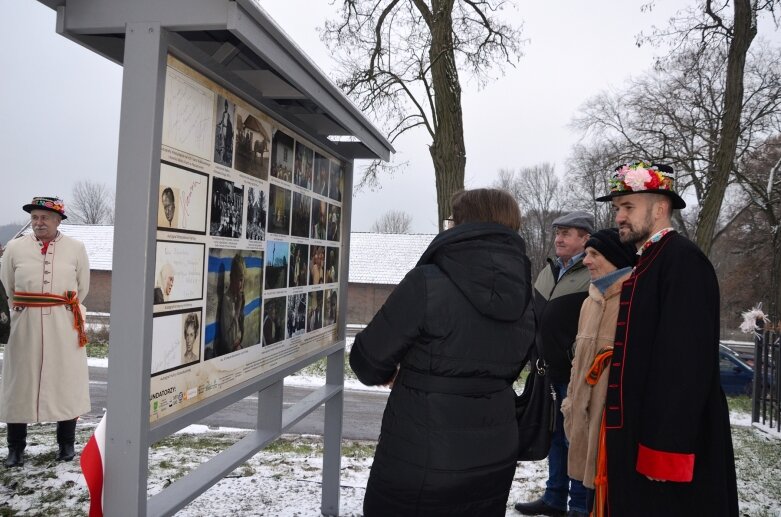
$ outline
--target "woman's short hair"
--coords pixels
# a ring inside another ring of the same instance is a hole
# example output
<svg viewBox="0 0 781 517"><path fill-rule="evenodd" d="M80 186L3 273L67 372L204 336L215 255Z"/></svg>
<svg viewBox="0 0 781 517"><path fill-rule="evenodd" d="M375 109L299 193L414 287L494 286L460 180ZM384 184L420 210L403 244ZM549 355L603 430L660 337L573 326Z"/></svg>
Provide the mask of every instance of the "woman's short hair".
<svg viewBox="0 0 781 517"><path fill-rule="evenodd" d="M501 224L515 231L520 230L521 220L521 215L518 203L506 190L481 188L479 189L461 190L452 195L451 202L453 220L456 225L465 223L488 222Z"/></svg>
<svg viewBox="0 0 781 517"><path fill-rule="evenodd" d="M196 337L199 330L199 319L197 313L191 313L186 316L184 325L185 331L189 327L193 327Z"/></svg>

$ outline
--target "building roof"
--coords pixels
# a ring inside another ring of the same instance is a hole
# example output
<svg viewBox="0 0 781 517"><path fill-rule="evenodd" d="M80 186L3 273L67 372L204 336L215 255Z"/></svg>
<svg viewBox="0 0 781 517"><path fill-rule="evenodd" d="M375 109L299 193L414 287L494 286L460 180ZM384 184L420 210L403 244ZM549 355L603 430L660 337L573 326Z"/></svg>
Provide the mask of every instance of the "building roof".
<svg viewBox="0 0 781 517"><path fill-rule="evenodd" d="M349 283L397 285L408 271L414 267L418 260L435 236L435 234L387 234L364 232L352 232L350 242ZM59 228L63 234L81 241L85 244L92 270L112 271L114 225L84 225L62 224ZM24 233L30 233L32 229L28 228Z"/></svg>
<svg viewBox="0 0 781 517"><path fill-rule="evenodd" d="M58 229L65 235L81 241L85 245L90 263L90 270L112 271L114 225L89 225L61 224ZM28 227L22 232L26 235L32 232L32 228Z"/></svg>
<svg viewBox="0 0 781 517"><path fill-rule="evenodd" d="M435 234L389 234L353 232L350 237L349 283L359 283L396 285L401 281L408 271L412 269L435 236Z"/></svg>

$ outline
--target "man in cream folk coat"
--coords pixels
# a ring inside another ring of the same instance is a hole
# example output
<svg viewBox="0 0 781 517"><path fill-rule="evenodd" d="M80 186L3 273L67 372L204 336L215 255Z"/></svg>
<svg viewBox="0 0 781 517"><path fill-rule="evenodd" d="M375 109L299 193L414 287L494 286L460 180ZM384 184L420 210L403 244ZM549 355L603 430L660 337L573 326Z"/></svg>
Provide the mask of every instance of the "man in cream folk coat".
<svg viewBox="0 0 781 517"><path fill-rule="evenodd" d="M89 288L90 270L87 254L83 243L59 233L58 226L66 216L63 202L57 198L36 197L22 208L30 214L33 233L14 240L8 244L0 270L0 278L6 287L13 309L11 313L11 334L5 349L0 390L0 421L9 423L7 437L9 453L5 463L6 467L22 466L28 423L57 422L58 461L73 460L76 419L90 409L84 327L85 308L78 302L86 296Z"/></svg>

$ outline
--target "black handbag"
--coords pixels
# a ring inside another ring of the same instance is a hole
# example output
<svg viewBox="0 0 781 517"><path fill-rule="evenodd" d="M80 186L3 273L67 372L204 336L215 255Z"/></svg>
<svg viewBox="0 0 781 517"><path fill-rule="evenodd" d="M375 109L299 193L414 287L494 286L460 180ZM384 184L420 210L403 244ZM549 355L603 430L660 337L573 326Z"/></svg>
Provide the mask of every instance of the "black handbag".
<svg viewBox="0 0 781 517"><path fill-rule="evenodd" d="M536 461L545 459L548 455L557 414L555 403L556 395L546 374L546 368L543 360L539 358L535 347L530 350L530 372L525 381L523 392L515 397L515 405L518 428L518 442L519 446L517 460L522 461Z"/></svg>

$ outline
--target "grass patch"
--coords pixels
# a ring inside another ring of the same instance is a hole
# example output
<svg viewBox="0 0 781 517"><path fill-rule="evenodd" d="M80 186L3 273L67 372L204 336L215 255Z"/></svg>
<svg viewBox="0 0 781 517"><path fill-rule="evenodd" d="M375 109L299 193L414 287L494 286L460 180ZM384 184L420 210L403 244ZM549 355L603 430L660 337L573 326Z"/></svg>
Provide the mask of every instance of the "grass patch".
<svg viewBox="0 0 781 517"><path fill-rule="evenodd" d="M89 341L86 346L87 356L94 358L104 358L108 357L108 343L103 343L99 342Z"/></svg>
<svg viewBox="0 0 781 517"><path fill-rule="evenodd" d="M731 411L749 413L749 415L752 411L752 398L746 395L742 395L740 396L731 396L727 397L728 406Z"/></svg>
<svg viewBox="0 0 781 517"><path fill-rule="evenodd" d="M342 457L365 458L373 457L375 453L376 444L371 442L347 442L342 445Z"/></svg>
<svg viewBox="0 0 781 517"><path fill-rule="evenodd" d="M300 374L304 375L319 376L325 376L326 372L327 358L324 357L300 370ZM349 353L345 352L344 357L344 379L358 379L350 367L349 362Z"/></svg>
<svg viewBox="0 0 781 517"><path fill-rule="evenodd" d="M307 443L296 440L292 440L281 438L276 440L264 448L262 452L273 453L277 453L281 454L288 453L302 455L312 455L320 451L311 443Z"/></svg>

